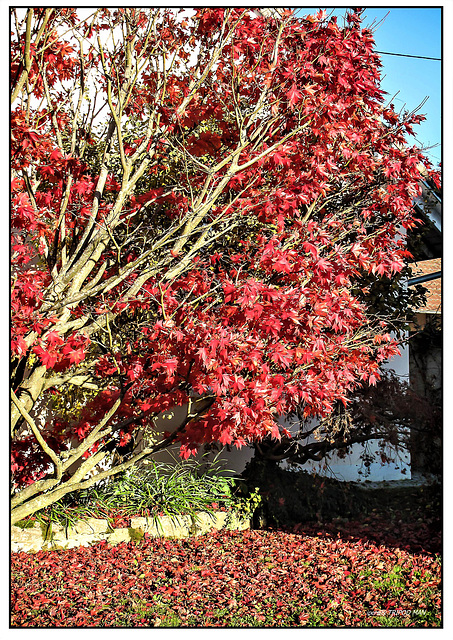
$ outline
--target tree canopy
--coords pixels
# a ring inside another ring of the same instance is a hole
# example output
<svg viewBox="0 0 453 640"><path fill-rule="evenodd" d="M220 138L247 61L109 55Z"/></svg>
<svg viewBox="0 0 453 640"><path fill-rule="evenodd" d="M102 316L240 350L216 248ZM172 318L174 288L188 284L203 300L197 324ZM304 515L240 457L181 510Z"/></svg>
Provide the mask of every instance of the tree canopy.
<svg viewBox="0 0 453 640"><path fill-rule="evenodd" d="M376 384L381 364L399 351L391 335L392 319L367 305L364 279L397 278L408 256L403 233L415 225L413 206L423 166L436 178L420 150L405 143L421 115L396 112L380 88L380 65L371 30L362 27L360 10L351 11L343 28L323 14L298 18L290 11L268 14L248 9L110 9L34 8L11 10L12 305L12 464L14 521L76 489L123 470L176 441L185 457L203 443L218 442L239 447L264 438L289 436L277 418L298 411L302 418L329 416L360 384ZM152 432L156 416L164 410L187 405L187 417L174 431L154 440L138 455L130 451L108 470L100 467L116 447L125 450L138 428Z"/></svg>

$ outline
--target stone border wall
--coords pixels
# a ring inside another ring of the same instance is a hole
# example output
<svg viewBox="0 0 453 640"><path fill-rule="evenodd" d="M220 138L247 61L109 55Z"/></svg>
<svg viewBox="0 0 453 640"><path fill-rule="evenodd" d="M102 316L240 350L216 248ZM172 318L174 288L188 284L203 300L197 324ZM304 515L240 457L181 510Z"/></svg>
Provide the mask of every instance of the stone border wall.
<svg viewBox="0 0 453 640"><path fill-rule="evenodd" d="M89 546L103 540L113 545L123 542L140 541L146 533L151 537L183 538L205 534L211 531L224 529L231 530L244 530L250 528L250 519L244 519L231 512L198 512L193 515L173 516L162 516L156 519L148 519L144 517L131 518L130 527L112 529L107 520L90 518L66 528L60 525L54 524L46 530L45 526L35 522L33 527L23 528L15 525L11 526L11 552L68 549L81 546Z"/></svg>

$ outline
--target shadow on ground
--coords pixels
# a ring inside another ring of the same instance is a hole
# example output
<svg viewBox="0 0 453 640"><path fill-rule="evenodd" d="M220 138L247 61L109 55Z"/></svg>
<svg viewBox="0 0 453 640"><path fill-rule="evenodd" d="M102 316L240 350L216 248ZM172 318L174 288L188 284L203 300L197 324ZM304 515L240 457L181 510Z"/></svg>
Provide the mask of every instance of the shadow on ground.
<svg viewBox="0 0 453 640"><path fill-rule="evenodd" d="M399 548L418 553L440 553L442 549L441 535L442 529L442 486L438 483L432 483L421 486L402 486L368 489L363 488L354 483L340 482L305 473L279 469L278 465L266 464L248 471L247 491L258 487L263 500L254 517L254 528L269 528L318 535L340 535L344 538L367 539L376 543Z"/></svg>

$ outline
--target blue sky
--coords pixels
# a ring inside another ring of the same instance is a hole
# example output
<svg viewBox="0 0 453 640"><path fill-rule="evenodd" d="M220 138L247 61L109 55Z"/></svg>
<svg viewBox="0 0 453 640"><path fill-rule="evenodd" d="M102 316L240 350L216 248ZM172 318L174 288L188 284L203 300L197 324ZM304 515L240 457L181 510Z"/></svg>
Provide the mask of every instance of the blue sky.
<svg viewBox="0 0 453 640"><path fill-rule="evenodd" d="M380 55L383 64L381 88L389 94L389 99L399 92L393 102L397 111L403 108L410 110L415 109L425 98L429 98L420 110L428 119L416 128L416 140L419 145L428 146L439 145L425 152L433 164L437 166L441 159L441 63L433 60L416 59L386 55ZM441 58L441 9L424 7L365 7L363 25L373 28L377 51ZM339 27L343 25L342 19L346 12L345 7L320 7L326 10L328 15L332 14L338 16ZM302 15L317 12L319 8L305 7L296 8L297 14ZM410 143L416 142L411 139Z"/></svg>

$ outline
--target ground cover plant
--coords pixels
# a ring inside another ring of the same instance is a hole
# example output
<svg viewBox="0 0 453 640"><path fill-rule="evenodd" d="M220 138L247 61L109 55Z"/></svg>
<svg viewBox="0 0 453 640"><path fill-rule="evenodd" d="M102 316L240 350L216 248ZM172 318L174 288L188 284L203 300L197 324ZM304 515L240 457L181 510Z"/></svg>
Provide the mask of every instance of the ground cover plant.
<svg viewBox="0 0 453 640"><path fill-rule="evenodd" d="M276 530L216 533L184 540L146 539L139 544L123 543L115 547L100 543L92 547L32 554L15 553L12 559L12 627L258 627L441 627L440 582L440 560L437 555L423 551L414 552L367 539L367 535L352 522L349 531L338 533L317 529L301 528L296 532Z"/></svg>
<svg viewBox="0 0 453 640"><path fill-rule="evenodd" d="M370 28L362 23L363 10L351 9L342 24L322 11L306 18L288 10L264 11L246 8L93 8L11 8L11 167L12 349L11 384L12 522L16 522L73 492L129 468L176 442L186 457L208 442L239 447L270 437L279 440L290 435L278 417L296 413L305 436L311 418L328 418L347 403L360 385L374 385L380 377L380 365L399 351L392 332L401 328L408 302L405 263L410 258L402 232L416 227L413 204L424 178L439 181L420 149L407 142L423 115L397 111L381 90L381 65ZM342 419L325 421L316 434L333 448L391 436L379 420L359 430ZM164 434L156 428L157 415L185 407L182 419ZM384 309L370 303L375 285L384 281L393 288ZM316 460L323 452L311 447L305 453ZM145 434L145 446L136 451L136 441Z"/></svg>

